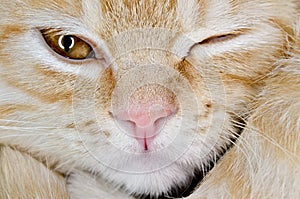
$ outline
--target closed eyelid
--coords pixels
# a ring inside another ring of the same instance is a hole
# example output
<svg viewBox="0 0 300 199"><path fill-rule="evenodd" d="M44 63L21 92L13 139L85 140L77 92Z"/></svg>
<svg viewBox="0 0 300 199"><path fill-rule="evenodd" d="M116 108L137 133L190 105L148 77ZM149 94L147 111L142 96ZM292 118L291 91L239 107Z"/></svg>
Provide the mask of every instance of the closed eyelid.
<svg viewBox="0 0 300 199"><path fill-rule="evenodd" d="M207 29L201 29L184 35L177 38L175 39L177 40L172 48L173 51L182 59L188 56L193 48L196 46L200 45L206 46L220 43L221 44L236 38L245 34L248 34L252 29L250 28L245 27L230 31L224 31L224 33L218 33L218 31L214 31Z"/></svg>
<svg viewBox="0 0 300 199"><path fill-rule="evenodd" d="M242 28L240 29L239 29L232 31L219 34L215 34L206 38L196 44L211 44L215 43L222 42L233 39L243 34L245 34L251 30L248 28Z"/></svg>
<svg viewBox="0 0 300 199"><path fill-rule="evenodd" d="M210 44L219 42L223 42L234 38L238 36L239 36L239 34L235 34L229 33L230 34L220 35L212 36L206 39L205 39L198 43L196 44Z"/></svg>

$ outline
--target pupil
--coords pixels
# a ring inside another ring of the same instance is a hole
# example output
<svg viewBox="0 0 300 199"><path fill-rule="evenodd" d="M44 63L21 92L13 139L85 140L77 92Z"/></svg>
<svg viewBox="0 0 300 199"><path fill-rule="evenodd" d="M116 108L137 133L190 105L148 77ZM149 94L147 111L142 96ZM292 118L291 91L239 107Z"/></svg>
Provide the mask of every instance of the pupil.
<svg viewBox="0 0 300 199"><path fill-rule="evenodd" d="M73 40L71 36L67 35L63 37L62 41L63 47L64 45L64 50L67 52L69 52L72 47L71 47L73 43Z"/></svg>

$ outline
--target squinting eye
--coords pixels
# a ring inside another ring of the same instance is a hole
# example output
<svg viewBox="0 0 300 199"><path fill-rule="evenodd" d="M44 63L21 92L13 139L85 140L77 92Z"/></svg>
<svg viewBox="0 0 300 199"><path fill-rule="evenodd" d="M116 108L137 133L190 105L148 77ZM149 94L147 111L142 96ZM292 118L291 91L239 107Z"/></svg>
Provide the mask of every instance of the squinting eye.
<svg viewBox="0 0 300 199"><path fill-rule="evenodd" d="M239 35L237 34L227 34L223 35L218 35L210 37L200 42L199 44L211 44L215 43L222 42L232 39L237 36Z"/></svg>
<svg viewBox="0 0 300 199"><path fill-rule="evenodd" d="M57 32L43 31L41 31L42 34L46 42L49 46L51 48L58 54L64 57L71 59L78 59L76 60L92 58L94 57L94 52L91 46L87 43L78 37L76 37L78 36L57 34Z"/></svg>

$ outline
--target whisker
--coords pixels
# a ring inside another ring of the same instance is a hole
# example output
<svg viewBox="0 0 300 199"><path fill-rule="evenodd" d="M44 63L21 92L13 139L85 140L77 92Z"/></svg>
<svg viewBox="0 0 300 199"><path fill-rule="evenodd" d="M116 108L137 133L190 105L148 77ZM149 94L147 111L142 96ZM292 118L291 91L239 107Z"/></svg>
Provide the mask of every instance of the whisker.
<svg viewBox="0 0 300 199"><path fill-rule="evenodd" d="M7 119L0 119L0 122L5 122L20 123L31 124L35 124L38 122L26 121L19 120Z"/></svg>
<svg viewBox="0 0 300 199"><path fill-rule="evenodd" d="M260 137L268 141L287 155L288 155L289 158L295 158L295 155L291 152L286 149L277 142L271 137L265 134L261 133L254 127L249 125L249 124L243 127L244 124L239 122L240 121L232 120L233 127L244 128L244 132L247 131L251 132L252 134ZM243 137L242 137L238 139L244 139ZM254 150L253 153L255 154ZM245 141L247 140L243 140ZM296 158L298 158L297 156ZM257 138L256 139L257 141Z"/></svg>
<svg viewBox="0 0 300 199"><path fill-rule="evenodd" d="M232 143L236 148L242 152L242 154L244 154L245 159L248 163L247 164L249 167L249 171L250 169L249 175L251 175L255 170L255 163L252 158L254 157L256 161L257 165L259 162L259 160L256 153L253 150L253 149L249 143L245 140L246 139L240 138L240 144L234 142L230 139L227 140ZM223 138L227 139L226 137ZM250 149L250 151L247 150Z"/></svg>
<svg viewBox="0 0 300 199"><path fill-rule="evenodd" d="M53 130L62 129L66 129L68 128L56 127L50 127L36 126L30 127L14 126L0 126L0 129L9 130Z"/></svg>
<svg viewBox="0 0 300 199"><path fill-rule="evenodd" d="M264 134L257 133L260 137L270 142L271 143L276 147L286 154L289 158L294 159L294 158L299 159L299 157L295 154L294 154L286 149L277 142L275 141L277 140L275 140L269 136Z"/></svg>
<svg viewBox="0 0 300 199"><path fill-rule="evenodd" d="M0 136L0 139L12 138L19 137L25 137L36 136L39 134L19 134L17 135L10 135ZM50 133L52 134L45 134L48 135L55 135L55 133Z"/></svg>

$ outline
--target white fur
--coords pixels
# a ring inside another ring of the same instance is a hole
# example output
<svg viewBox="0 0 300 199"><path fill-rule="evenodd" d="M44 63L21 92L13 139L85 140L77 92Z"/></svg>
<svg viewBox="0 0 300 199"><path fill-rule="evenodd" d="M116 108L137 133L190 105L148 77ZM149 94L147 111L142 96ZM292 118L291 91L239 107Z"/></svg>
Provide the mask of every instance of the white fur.
<svg viewBox="0 0 300 199"><path fill-rule="evenodd" d="M127 22L119 17L118 30L112 30L111 38L100 38L100 31L110 25L102 22L109 17L103 16L100 5L90 0L82 2L83 10L78 17L63 12L59 9L26 10L22 22L29 30L22 35L22 40L16 37L9 41L15 45L2 51L11 54L17 52L22 59L16 59L11 66L0 65L1 74L11 75L12 67L19 67L14 78L26 79L22 75L29 72L31 65L37 65L44 69L77 76L76 81L73 86L72 107L63 100L51 103L33 99L21 89L11 87L0 81L0 105L6 105L10 100L14 103L33 105L37 108L30 113L21 111L7 119L0 119L0 143L19 147L41 159L47 158L58 165L55 169L66 174L70 174L68 187L73 199L94 198L129 198L131 193L159 195L170 190L173 185L182 185L186 183L191 172L195 167L203 169L215 154L230 143L228 137L234 129L230 124L230 113L240 116L250 112L248 105L256 93L240 83L227 89L226 84L219 75L219 71L224 71L253 79L272 70L273 66L265 65L264 60L279 61L271 55L280 50L284 39L283 31L269 23L268 10L273 8L268 3L253 7L251 1L241 5L241 13L232 14L229 1L208 1L207 14L198 19L201 6L195 1L179 1L176 12L167 13L166 21L173 24L172 17L176 13L174 24L182 22L185 26L177 26L170 28L158 28L138 27L124 31ZM111 108L120 109L122 103L128 99L135 89L148 84L157 84L165 86L175 94L180 104L181 112L165 124L162 132L158 135L147 153L141 150L136 140L126 135L114 120L108 116L107 110L96 107L95 94L98 79L107 67L112 67L117 78L117 84L112 97ZM269 181L264 184L264 176L268 176L273 170L272 164L279 164L274 156L271 160L259 158L264 151L250 132L239 139L252 147L237 146L238 150L244 150L250 169L253 164L261 169L258 173L251 172L251 185L255 194L262 190L262 197L273 197L281 188L281 198L297 196L299 188L290 194L280 184L281 179L290 187L299 183L299 179L293 178L289 181L289 167L280 165L276 168L282 169L275 174L280 180ZM68 60L54 53L45 43L36 28L47 28L58 27L65 33L83 36L93 43L97 59L76 62ZM237 56L244 51L250 51L260 49L250 68L247 64L228 67L228 60L224 59L224 65L215 65L212 58L229 52ZM215 185L208 179L190 198L230 198L226 184ZM171 67L179 60L185 57L203 77L195 90L187 79ZM214 36L233 33L242 29L249 30L227 41L205 45L196 45L201 41ZM206 117L208 110L205 105L209 100L214 106ZM0 24L14 23L12 19L5 19ZM9 9L0 7L3 13L10 13ZM293 175L299 176L299 169L295 168ZM67 124L74 124L75 128L66 128ZM176 81L170 83L166 81L177 77ZM87 127L83 126L90 121L94 121ZM162 12L163 8L158 8L157 12ZM267 57L259 52L266 52ZM268 189L273 191L269 196ZM250 158L258 158L257 162ZM126 9L121 6L120 10ZM109 132L109 136L104 133Z"/></svg>

